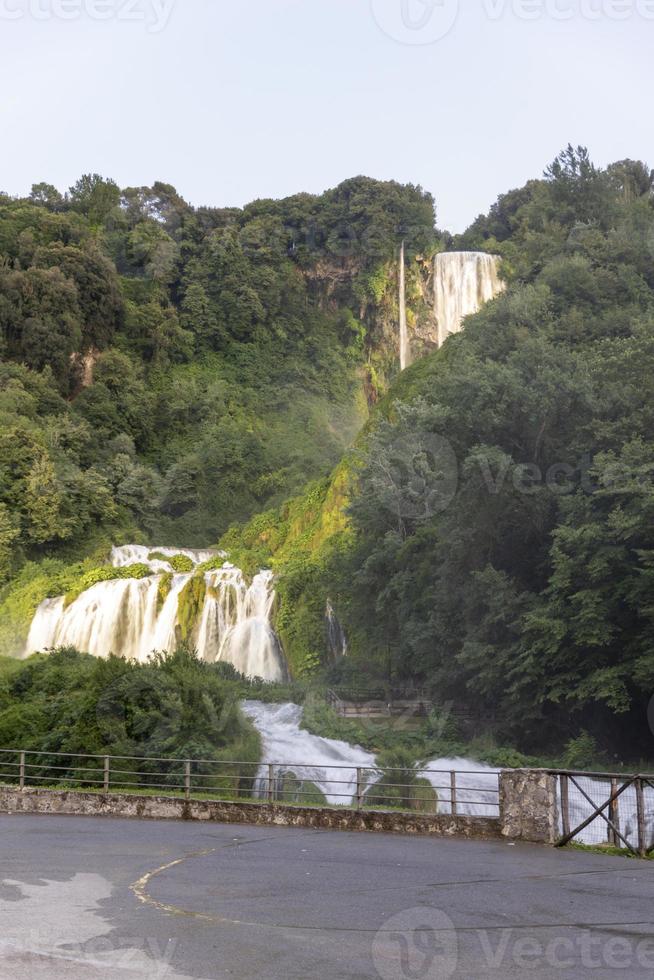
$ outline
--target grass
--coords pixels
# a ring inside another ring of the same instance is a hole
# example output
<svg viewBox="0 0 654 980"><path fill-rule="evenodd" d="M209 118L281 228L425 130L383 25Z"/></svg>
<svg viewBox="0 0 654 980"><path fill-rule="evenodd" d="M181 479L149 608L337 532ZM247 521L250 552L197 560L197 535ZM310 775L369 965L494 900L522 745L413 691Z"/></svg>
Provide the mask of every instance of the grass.
<svg viewBox="0 0 654 980"><path fill-rule="evenodd" d="M643 860L654 861L654 851L643 858L636 854L626 848L620 848L613 845L589 845L576 842L572 842L566 846L566 849L581 851L589 853L599 854L639 860Z"/></svg>

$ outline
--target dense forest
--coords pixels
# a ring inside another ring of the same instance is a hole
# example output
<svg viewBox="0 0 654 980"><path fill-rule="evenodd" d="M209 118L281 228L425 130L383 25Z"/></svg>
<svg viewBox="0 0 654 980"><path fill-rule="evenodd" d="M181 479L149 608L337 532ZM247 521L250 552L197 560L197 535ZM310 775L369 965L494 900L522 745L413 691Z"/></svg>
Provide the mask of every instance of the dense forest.
<svg viewBox="0 0 654 980"><path fill-rule="evenodd" d="M395 687L425 686L442 705L452 704L493 725L496 734L528 750L559 747L586 731L613 755L652 753L647 709L654 692L654 543L652 518L654 503L654 204L652 174L642 163L625 161L600 171L582 149L568 148L540 179L505 195L453 245L462 249L480 249L501 255L509 290L466 323L465 331L403 373L380 404L358 443L330 480L314 485L306 495L228 535L225 542L245 561L271 561L280 573L280 631L297 670L324 647L322 618L325 598L330 597L349 639L349 656L328 668L331 682L364 686L384 681Z"/></svg>
<svg viewBox="0 0 654 980"><path fill-rule="evenodd" d="M216 542L229 526L302 490L308 480L329 474L366 419L368 411L398 369L394 325L397 318L396 254L402 239L413 256L436 248L433 199L417 188L356 178L319 197L303 194L285 201L258 201L244 209L191 208L169 185L123 189L97 175L86 175L64 195L48 184L35 185L28 200L0 197L0 587L13 581L0 600L0 652L19 652L27 624L41 598L69 590L71 580L102 565L111 543L150 542L205 546Z"/></svg>
<svg viewBox="0 0 654 980"><path fill-rule="evenodd" d="M567 148L540 178L503 196L456 239L435 229L434 201L419 188L356 178L323 195L257 202L241 210L193 209L168 185L123 190L98 176L83 177L65 196L44 183L26 200L0 198L0 579L0 645L11 653L38 601L70 589L71 570L88 573L105 559L110 541L223 546L248 573L270 565L280 576L275 623L295 677L346 685L427 689L437 701L491 720L497 736L532 751L559 747L586 730L606 749L635 757L652 752L647 709L654 690L654 463L654 182L646 165L628 160L598 169L583 148ZM466 323L465 331L397 375L397 260L400 242L407 243L410 326L418 334L425 312L424 271L438 249L480 250L500 255L508 290ZM329 600L348 638L348 657L337 658L326 642L325 609Z"/></svg>

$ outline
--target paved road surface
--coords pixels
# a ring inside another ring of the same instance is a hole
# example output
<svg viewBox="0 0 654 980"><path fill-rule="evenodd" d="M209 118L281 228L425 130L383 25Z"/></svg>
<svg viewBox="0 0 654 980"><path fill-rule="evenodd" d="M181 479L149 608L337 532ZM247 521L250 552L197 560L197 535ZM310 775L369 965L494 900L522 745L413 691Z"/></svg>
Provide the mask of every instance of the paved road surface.
<svg viewBox="0 0 654 980"><path fill-rule="evenodd" d="M135 978L170 980L230 978L241 980L444 980L450 978L650 977L654 975L654 863L576 852L559 852L537 846L339 833L310 830L36 816L0 816L0 978L80 980Z"/></svg>

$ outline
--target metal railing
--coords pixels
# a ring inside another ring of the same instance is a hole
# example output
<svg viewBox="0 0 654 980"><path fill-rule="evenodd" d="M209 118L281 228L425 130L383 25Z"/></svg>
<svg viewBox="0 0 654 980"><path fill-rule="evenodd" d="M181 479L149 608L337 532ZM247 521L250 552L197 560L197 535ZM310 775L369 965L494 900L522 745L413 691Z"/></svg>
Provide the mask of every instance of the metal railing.
<svg viewBox="0 0 654 980"><path fill-rule="evenodd" d="M0 784L24 789L33 787L114 793L156 794L224 802L249 802L316 807L340 807L363 810L397 810L427 814L497 818L499 814L499 773L439 770L428 768L394 769L296 763L266 763L96 755L79 755L18 750L0 750Z"/></svg>
<svg viewBox="0 0 654 980"><path fill-rule="evenodd" d="M654 852L654 775L629 775L610 773L593 773L573 771L551 771L557 778L557 796L560 838L557 846L564 846L571 842L624 849L643 857Z"/></svg>

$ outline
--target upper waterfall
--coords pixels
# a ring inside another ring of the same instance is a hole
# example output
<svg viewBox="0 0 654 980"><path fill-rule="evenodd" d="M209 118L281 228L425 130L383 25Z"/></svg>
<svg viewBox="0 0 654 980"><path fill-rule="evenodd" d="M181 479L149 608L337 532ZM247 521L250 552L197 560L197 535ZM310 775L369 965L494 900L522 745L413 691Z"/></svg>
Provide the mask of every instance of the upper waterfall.
<svg viewBox="0 0 654 980"><path fill-rule="evenodd" d="M399 270L399 332L400 354L400 366L401 370L405 370L411 362L411 352L408 331L408 326L406 302L406 273L405 250L405 244L403 241L400 249Z"/></svg>
<svg viewBox="0 0 654 980"><path fill-rule="evenodd" d="M202 659L209 662L222 661L232 664L241 674L274 682L287 678L285 659L270 620L275 594L272 572L262 571L249 585L241 571L228 563L204 570L203 563L218 565L225 556L213 551L127 546L112 550L111 563L115 569L127 569L133 564L146 565L153 573L143 578L120 578L94 584L71 602L64 597L46 599L39 607L32 623L25 651L25 655L62 646L70 646L99 657L114 655L143 662L154 652L172 652L180 639L180 619L183 614L187 633ZM188 570L174 571L180 556L188 560Z"/></svg>
<svg viewBox="0 0 654 980"><path fill-rule="evenodd" d="M435 305L434 309L438 333L438 347L442 346L449 335L460 331L466 317L479 311L485 303L494 298L504 290L505 286L499 275L499 257L488 253L472 252L444 252L436 255L434 263L434 293Z"/></svg>

